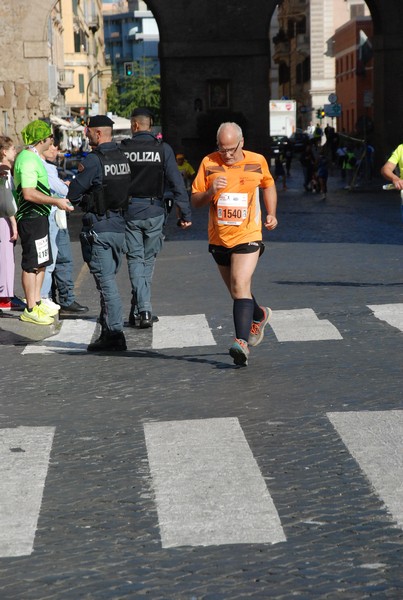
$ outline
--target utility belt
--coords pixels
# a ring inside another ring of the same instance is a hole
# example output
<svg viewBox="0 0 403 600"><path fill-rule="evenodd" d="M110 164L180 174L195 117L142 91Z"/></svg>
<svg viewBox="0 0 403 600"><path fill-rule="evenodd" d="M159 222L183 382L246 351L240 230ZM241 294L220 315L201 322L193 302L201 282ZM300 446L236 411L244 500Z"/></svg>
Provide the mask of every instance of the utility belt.
<svg viewBox="0 0 403 600"><path fill-rule="evenodd" d="M125 210L121 209L108 209L105 213L101 215L94 212L90 211L85 215L83 216L82 221L83 226L87 227L92 225L94 222L94 217L98 222L118 216L123 216Z"/></svg>
<svg viewBox="0 0 403 600"><path fill-rule="evenodd" d="M158 207L165 208L166 204L165 200L164 199L154 198L147 198L131 197L129 203L136 204L140 204L153 205Z"/></svg>

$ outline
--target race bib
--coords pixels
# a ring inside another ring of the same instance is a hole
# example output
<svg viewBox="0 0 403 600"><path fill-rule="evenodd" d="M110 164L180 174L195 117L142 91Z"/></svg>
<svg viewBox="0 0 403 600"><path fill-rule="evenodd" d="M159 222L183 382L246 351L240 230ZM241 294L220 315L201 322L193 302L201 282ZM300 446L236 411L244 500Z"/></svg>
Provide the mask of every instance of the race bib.
<svg viewBox="0 0 403 600"><path fill-rule="evenodd" d="M248 204L248 193L226 193L221 194L217 202L217 216L218 224L223 225L232 225L239 226L246 219Z"/></svg>
<svg viewBox="0 0 403 600"><path fill-rule="evenodd" d="M37 253L37 260L38 264L41 264L48 261L49 259L49 252L48 237L47 235L39 240L35 240L36 249Z"/></svg>

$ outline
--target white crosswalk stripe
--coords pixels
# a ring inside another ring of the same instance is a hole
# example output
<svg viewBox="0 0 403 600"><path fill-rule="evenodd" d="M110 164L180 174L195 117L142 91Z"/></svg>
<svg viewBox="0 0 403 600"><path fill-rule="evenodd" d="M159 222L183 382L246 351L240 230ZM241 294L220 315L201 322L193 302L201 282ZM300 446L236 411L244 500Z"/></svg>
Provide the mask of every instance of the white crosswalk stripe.
<svg viewBox="0 0 403 600"><path fill-rule="evenodd" d="M394 304L372 305L367 305L373 312L376 318L383 321L387 322L391 326L395 327L401 331L403 331L403 303L398 303Z"/></svg>
<svg viewBox="0 0 403 600"><path fill-rule="evenodd" d="M264 543L274 544L287 541L276 507L237 418L231 417L144 423L144 433L160 531L162 547L198 546ZM16 557L32 554L55 430L55 427L20 427L13 429L0 429L0 557ZM397 525L403 530L403 410L328 412L327 416L342 440Z"/></svg>
<svg viewBox="0 0 403 600"><path fill-rule="evenodd" d="M212 346L217 344L205 314L195 314L193 315L167 316L160 316L158 322L152 328L152 340L151 345L153 349L178 348ZM336 327L327 319L319 319L313 309L307 308L299 308L286 310L273 310L272 317L269 324L278 342L288 342L338 340L343 340L342 336ZM81 353L85 351L94 334L97 321L88 319L72 319L62 321L61 328L58 334L39 343L34 343L26 346L21 354ZM375 317L403 331L403 304L367 305L373 312ZM144 340L136 340L136 348L140 344L144 345Z"/></svg>
<svg viewBox="0 0 403 600"><path fill-rule="evenodd" d="M278 543L286 540L279 517L262 475L236 418L218 418L212 419L146 423L144 427L150 467L155 492L162 544L164 548L182 546L200 546L242 543Z"/></svg>
<svg viewBox="0 0 403 600"><path fill-rule="evenodd" d="M326 319L319 320L315 313L312 309L306 308L304 309L282 310L273 311L270 324L279 342L300 341L339 340L343 339L336 327Z"/></svg>
<svg viewBox="0 0 403 600"><path fill-rule="evenodd" d="M51 448L55 429L51 427L20 427L15 429L0 429L0 557L13 557L27 555L32 553L39 514L48 467Z"/></svg>
<svg viewBox="0 0 403 600"><path fill-rule="evenodd" d="M56 335L41 342L43 343L27 345L21 354L36 354L69 353L77 353L86 352L87 345L91 342L92 337L96 327L96 320L71 319L73 320L63 320L60 331Z"/></svg>
<svg viewBox="0 0 403 600"><path fill-rule="evenodd" d="M166 316L159 317L159 321L153 325L153 336L152 345L153 349L194 347L216 345L216 342L213 336L205 315L203 314L194 314L196 315Z"/></svg>
<svg viewBox="0 0 403 600"><path fill-rule="evenodd" d="M392 411L332 412L327 415L346 446L372 484L377 494L383 501L399 527L403 528L403 410L390 410Z"/></svg>

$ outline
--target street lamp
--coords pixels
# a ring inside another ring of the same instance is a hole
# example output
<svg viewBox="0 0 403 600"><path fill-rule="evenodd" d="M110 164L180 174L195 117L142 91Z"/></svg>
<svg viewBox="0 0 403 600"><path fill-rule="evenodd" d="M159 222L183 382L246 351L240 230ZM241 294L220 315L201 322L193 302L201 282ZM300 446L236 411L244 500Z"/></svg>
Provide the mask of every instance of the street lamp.
<svg viewBox="0 0 403 600"><path fill-rule="evenodd" d="M86 115L88 118L89 114L89 88L91 83L94 78L104 72L110 72L110 68L106 69L102 69L97 71L89 78L86 89Z"/></svg>

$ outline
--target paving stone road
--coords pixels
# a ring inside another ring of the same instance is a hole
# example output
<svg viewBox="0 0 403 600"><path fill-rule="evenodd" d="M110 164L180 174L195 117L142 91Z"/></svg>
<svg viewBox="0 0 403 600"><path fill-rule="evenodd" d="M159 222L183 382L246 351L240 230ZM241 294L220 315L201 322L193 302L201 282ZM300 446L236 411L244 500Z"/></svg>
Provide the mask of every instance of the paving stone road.
<svg viewBox="0 0 403 600"><path fill-rule="evenodd" d="M227 352L233 336L232 306L207 249L207 212L195 211L193 229L181 232L170 218L165 244L156 266L153 291L154 312L162 318L153 330L126 329L129 351L120 355L90 355L84 351L83 338L96 333L98 300L93 281L80 260L78 212L70 218L78 299L91 310L76 327L39 328L18 321L18 312L0 317L1 387L0 416L0 600L110 600L150 598L154 600L315 599L319 600L403 599L403 453L402 384L403 326L402 226L398 194L382 192L380 179L347 192L336 174L330 178L328 200L304 192L297 162L285 192L279 190L279 228L272 234L265 233L266 250L256 272L254 289L257 300L273 308L273 322L260 346L252 350L248 369L235 368ZM131 297L125 263L118 278L127 314ZM17 280L19 276L19 249L17 245Z"/></svg>

